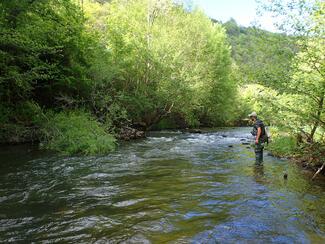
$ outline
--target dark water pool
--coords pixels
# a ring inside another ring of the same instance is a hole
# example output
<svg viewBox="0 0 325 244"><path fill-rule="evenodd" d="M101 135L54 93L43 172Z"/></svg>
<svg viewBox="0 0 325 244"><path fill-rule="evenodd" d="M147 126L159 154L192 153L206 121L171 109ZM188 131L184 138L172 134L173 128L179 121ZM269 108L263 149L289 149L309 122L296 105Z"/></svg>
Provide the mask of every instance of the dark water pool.
<svg viewBox="0 0 325 244"><path fill-rule="evenodd" d="M325 188L324 181L310 182L311 175L286 161L267 156L262 167L254 167L254 154L247 145L243 145L249 138L249 128L236 128L198 134L184 134L176 132L165 132L153 133L147 139L122 145L114 154L100 157L59 157L40 152L31 147L3 147L0 152L0 243L13 242L35 242L54 243L59 242L82 243L325 243ZM284 171L288 172L288 180L283 179Z"/></svg>

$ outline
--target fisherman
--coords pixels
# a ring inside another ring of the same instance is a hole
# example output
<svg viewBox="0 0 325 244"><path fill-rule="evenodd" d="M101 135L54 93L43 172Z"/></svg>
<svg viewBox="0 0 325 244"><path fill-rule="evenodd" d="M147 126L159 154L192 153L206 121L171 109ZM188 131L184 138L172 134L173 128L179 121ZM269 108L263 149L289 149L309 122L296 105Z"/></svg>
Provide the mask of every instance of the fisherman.
<svg viewBox="0 0 325 244"><path fill-rule="evenodd" d="M257 116L256 112L252 112L252 113L248 115L250 119L253 123L253 129L251 133L255 138L255 148L256 164L261 165L263 162L263 155L264 143L269 141L266 133L264 122L257 118Z"/></svg>

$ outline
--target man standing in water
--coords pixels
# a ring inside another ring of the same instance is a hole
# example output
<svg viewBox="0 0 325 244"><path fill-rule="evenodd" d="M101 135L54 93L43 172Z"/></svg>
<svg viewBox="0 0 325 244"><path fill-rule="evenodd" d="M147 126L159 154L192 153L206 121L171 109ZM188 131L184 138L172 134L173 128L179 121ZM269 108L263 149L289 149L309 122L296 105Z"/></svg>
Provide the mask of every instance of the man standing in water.
<svg viewBox="0 0 325 244"><path fill-rule="evenodd" d="M264 143L266 142L265 138L267 137L266 134L265 127L263 121L257 118L257 115L255 111L248 115L253 123L253 127L252 134L255 138L255 146L256 164L258 164L259 165L263 163L263 155Z"/></svg>

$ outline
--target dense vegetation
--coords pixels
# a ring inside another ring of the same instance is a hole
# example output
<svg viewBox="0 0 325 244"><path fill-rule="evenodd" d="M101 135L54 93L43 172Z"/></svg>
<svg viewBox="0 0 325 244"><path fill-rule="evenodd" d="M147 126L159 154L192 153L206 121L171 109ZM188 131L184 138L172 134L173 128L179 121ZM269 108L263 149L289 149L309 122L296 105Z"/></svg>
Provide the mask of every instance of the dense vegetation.
<svg viewBox="0 0 325 244"><path fill-rule="evenodd" d="M189 11L171 1L115 1L107 2L83 1L82 5L77 1L67 0L17 1L19 0L1 2L1 32L0 49L1 61L0 128L1 142L42 141L56 146L50 148L66 151L66 140L55 138L59 135L48 128L49 120L52 127L66 138L70 132L70 128L80 128L74 132L79 134L80 140L89 138L86 134L93 133L91 127L79 125L78 119L72 119L71 114L78 114L84 125L91 121L97 121L96 127L102 127L101 135L118 134L120 129L126 126L136 126L146 130L157 124L168 115L185 126L216 125L228 123L234 115L233 102L236 92L236 83L232 76L230 50L223 27L219 24L214 24L199 10ZM91 149L92 153L103 151L99 148ZM78 143L74 140L68 140L73 144Z"/></svg>
<svg viewBox="0 0 325 244"><path fill-rule="evenodd" d="M105 153L114 149L116 140L124 129L131 127L143 130L155 128L180 128L206 126L237 125L252 111L256 110L267 123L275 127L273 149L283 155L294 154L298 152L315 152L312 161L321 165L325 138L324 96L325 92L324 69L324 1L276 1L260 3L262 10L280 16L278 26L281 33L273 33L253 27L246 28L238 26L233 19L223 24L212 21L200 10L186 7L172 0L156 1L130 0L126 1L26 0L13 0L0 2L0 143L32 141L41 142L43 147L70 154L79 153L89 154Z"/></svg>
<svg viewBox="0 0 325 244"><path fill-rule="evenodd" d="M225 24L232 47L233 57L240 69L241 91L242 111L247 111L247 106L256 110L267 123L273 126L273 141L269 148L276 154L282 156L297 156L310 165L320 165L324 164L325 152L324 148L325 140L325 127L324 102L325 82L324 78L325 50L324 35L325 25L324 21L325 5L323 1L274 1L261 4L261 10L271 12L280 21L276 23L281 33L271 33L255 28L246 28L240 27L232 20Z"/></svg>

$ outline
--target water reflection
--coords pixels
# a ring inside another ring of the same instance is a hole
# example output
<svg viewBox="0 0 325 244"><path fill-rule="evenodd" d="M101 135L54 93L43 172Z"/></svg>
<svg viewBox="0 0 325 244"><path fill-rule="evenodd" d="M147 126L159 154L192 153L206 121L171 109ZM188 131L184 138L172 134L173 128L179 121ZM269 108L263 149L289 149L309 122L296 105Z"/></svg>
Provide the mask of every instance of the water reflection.
<svg viewBox="0 0 325 244"><path fill-rule="evenodd" d="M256 165L256 163L253 167L253 173L255 181L259 183L265 183L264 170L264 165Z"/></svg>

